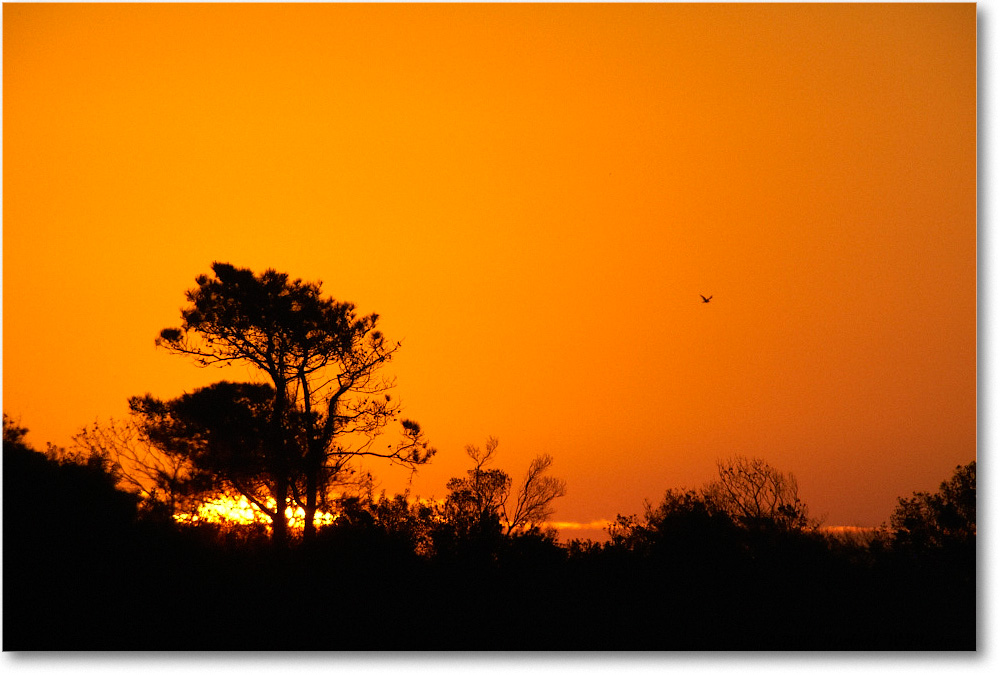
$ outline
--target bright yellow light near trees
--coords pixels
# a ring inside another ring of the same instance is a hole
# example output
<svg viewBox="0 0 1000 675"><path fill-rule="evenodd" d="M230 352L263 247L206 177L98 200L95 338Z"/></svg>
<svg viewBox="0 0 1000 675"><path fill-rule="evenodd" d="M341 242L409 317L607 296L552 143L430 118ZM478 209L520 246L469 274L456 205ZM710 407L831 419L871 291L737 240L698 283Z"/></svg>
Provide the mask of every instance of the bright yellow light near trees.
<svg viewBox="0 0 1000 675"><path fill-rule="evenodd" d="M210 523L247 525L259 523L271 528L271 517L264 513L260 508L245 497L221 494L200 504L195 513L175 514L174 519L182 523ZM305 516L303 507L286 507L285 515L290 527L301 530L305 523ZM317 526L330 525L338 516L327 512L317 511L313 520ZM269 500L265 503L270 510L276 506L274 500Z"/></svg>

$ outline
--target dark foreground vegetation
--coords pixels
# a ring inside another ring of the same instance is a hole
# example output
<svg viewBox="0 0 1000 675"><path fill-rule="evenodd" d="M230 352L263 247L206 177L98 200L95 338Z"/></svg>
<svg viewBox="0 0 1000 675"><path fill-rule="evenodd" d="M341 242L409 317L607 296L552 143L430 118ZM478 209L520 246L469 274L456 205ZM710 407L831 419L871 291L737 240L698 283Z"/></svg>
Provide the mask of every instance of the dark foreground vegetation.
<svg viewBox="0 0 1000 675"><path fill-rule="evenodd" d="M4 425L3 642L4 650L731 650L970 650L976 648L975 511L975 464L960 468L938 493L901 499L889 534L858 539L832 537L782 518L742 518L719 508L706 492L672 492L642 517L620 517L609 542L560 544L544 532L505 533L499 520L409 504L404 499L342 500L340 517L305 544L298 538L279 548L264 532L247 527L181 526L117 487L113 467L99 456L47 456L28 447L15 425Z"/></svg>
<svg viewBox="0 0 1000 675"><path fill-rule="evenodd" d="M257 383L220 381L166 401L151 394L129 398L131 419L85 428L69 450L50 447L44 455L25 445L25 429L3 415L3 648L9 650L472 650L975 649L975 463L960 468L938 493L902 498L886 534L851 540L821 534L798 498L796 480L759 460L736 457L720 463L718 478L700 491L671 491L641 517L619 517L607 544L559 543L543 527L566 483L548 474L553 458L543 453L532 461L516 490L508 473L492 466L498 441L466 448L474 468L447 483L447 496L440 504L374 496L365 461L385 461L416 469L435 456L418 423L403 418L384 368L400 347L378 329L378 314L358 315L353 304L324 296L320 285L270 270L259 273L218 262L187 291L180 326L161 330L155 344L202 367L242 364L256 370ZM178 523L217 495L240 496L269 518L272 527ZM306 525L297 532L284 514L300 508ZM331 524L317 527L315 515L337 515ZM393 428L399 435L396 443L383 441Z"/></svg>

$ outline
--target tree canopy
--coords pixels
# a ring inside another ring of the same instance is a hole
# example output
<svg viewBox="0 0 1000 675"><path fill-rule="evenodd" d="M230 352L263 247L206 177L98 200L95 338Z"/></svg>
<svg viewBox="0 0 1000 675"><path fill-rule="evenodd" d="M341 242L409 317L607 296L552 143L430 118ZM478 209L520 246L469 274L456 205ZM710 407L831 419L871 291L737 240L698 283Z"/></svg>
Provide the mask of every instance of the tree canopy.
<svg viewBox="0 0 1000 675"><path fill-rule="evenodd" d="M352 475L352 462L363 456L378 457L413 468L427 462L435 452L424 439L418 423L398 418L400 406L388 393L395 383L382 372L401 344L388 341L378 327L378 314L358 316L354 304L323 296L320 283L306 282L270 269L259 274L218 261L212 265L213 275L199 275L196 287L185 292L189 305L181 310L182 326L163 329L155 343L170 352L192 358L200 367L248 364L269 381L265 384L221 382L167 402L148 395L131 399L132 410L143 417L146 432L165 452L187 456L200 470L235 488L272 516L276 541L286 538L285 510L296 505L305 511L305 537L314 536L314 515L327 500L332 488ZM401 441L382 446L376 440L394 420L401 423Z"/></svg>

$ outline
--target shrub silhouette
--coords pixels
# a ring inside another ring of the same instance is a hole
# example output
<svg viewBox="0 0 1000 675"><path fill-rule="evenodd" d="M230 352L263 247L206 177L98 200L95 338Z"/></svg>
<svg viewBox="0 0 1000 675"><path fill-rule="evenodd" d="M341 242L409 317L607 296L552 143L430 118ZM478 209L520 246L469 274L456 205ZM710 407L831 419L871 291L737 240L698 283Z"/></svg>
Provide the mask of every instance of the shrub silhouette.
<svg viewBox="0 0 1000 675"><path fill-rule="evenodd" d="M940 549L946 547L974 547L976 531L976 461L956 467L951 477L942 483L937 493L916 492L909 498L899 498L897 506L891 517L891 523L895 530L894 546L904 549Z"/></svg>

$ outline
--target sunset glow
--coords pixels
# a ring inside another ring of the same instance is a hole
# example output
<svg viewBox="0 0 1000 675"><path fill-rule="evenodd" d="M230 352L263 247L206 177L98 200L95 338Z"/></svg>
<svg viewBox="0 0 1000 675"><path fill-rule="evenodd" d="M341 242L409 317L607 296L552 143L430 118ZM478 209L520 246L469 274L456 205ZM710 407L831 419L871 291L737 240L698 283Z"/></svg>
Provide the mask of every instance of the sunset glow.
<svg viewBox="0 0 1000 675"><path fill-rule="evenodd" d="M179 522L190 523L201 522L246 525L258 523L270 527L271 519L257 505L252 503L244 496L235 497L222 495L202 503L195 514L175 514L175 519ZM303 507L288 507L284 513L291 527L295 529L301 529L304 523L305 513ZM315 514L314 521L318 525L327 525L333 523L336 518L333 514L319 511ZM274 500L267 500L266 507L274 509Z"/></svg>
<svg viewBox="0 0 1000 675"><path fill-rule="evenodd" d="M568 489L551 519L571 536L596 536L618 514L639 513L669 488L698 488L714 477L718 459L745 454L794 474L811 514L830 526L876 527L886 522L899 496L934 488L957 466L977 458L976 6L972 4L17 4L4 4L3 408L30 428L34 445L63 444L93 420L126 417L128 396L174 397L219 380L251 379L240 367L203 369L153 346L160 329L178 324L184 293L216 260L323 283L323 292L380 315L380 328L402 347L388 368L405 415L418 421L438 454L416 473L375 461L365 463L381 491L441 499L448 480L470 469L464 445L500 438L496 465L518 480L533 457L547 452ZM199 518L259 518L246 503L204 506Z"/></svg>

